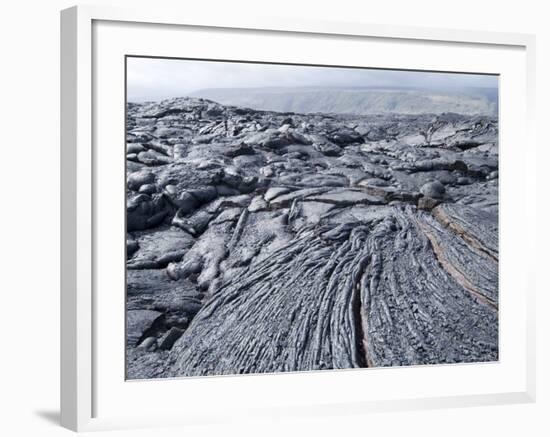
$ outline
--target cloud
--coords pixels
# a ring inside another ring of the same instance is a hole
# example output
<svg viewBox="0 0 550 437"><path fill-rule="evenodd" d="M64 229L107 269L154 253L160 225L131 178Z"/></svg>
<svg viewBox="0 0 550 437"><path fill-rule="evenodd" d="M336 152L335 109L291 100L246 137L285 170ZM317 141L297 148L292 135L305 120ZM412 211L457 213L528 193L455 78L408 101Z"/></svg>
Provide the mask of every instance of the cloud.
<svg viewBox="0 0 550 437"><path fill-rule="evenodd" d="M166 98L184 96L202 89L215 88L284 87L322 86L333 87L370 87L374 86L393 87L421 87L431 89L453 87L486 87L497 88L499 77L492 75L422 72L414 71L324 67L228 62L131 57L127 59L127 89L129 101L159 100Z"/></svg>

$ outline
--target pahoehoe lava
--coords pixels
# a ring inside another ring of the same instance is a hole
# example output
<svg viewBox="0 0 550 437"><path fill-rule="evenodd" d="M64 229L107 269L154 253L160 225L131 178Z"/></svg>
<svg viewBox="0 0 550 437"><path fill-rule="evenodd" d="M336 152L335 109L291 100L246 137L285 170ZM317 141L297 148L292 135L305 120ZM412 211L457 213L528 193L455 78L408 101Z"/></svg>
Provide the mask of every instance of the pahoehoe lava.
<svg viewBox="0 0 550 437"><path fill-rule="evenodd" d="M127 378L143 378L235 374L487 361L498 360L498 123L493 117L452 114L396 115L299 114L264 111L224 105L200 98L178 98L155 103L127 104Z"/></svg>

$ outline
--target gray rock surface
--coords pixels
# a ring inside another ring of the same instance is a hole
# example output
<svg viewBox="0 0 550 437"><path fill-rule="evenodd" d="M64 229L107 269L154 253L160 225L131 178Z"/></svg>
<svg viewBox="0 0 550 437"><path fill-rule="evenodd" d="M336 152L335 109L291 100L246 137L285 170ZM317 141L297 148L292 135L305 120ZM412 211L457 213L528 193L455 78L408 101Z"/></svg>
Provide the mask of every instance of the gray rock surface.
<svg viewBox="0 0 550 437"><path fill-rule="evenodd" d="M127 139L127 377L131 379L404 365L491 361L498 358L498 123L490 116L446 114L383 114L361 115L277 113L224 105L198 98L177 98L156 103L128 104Z"/></svg>
<svg viewBox="0 0 550 437"><path fill-rule="evenodd" d="M126 338L128 346L137 346L146 335L147 331L151 329L153 325L158 319L162 317L162 313L155 311L138 309L140 310L127 310L126 327L127 334Z"/></svg>
<svg viewBox="0 0 550 437"><path fill-rule="evenodd" d="M445 188L441 182L437 181L432 181L434 182L429 182L425 184L421 187L420 192L426 197L430 197L434 199L442 199L445 193Z"/></svg>

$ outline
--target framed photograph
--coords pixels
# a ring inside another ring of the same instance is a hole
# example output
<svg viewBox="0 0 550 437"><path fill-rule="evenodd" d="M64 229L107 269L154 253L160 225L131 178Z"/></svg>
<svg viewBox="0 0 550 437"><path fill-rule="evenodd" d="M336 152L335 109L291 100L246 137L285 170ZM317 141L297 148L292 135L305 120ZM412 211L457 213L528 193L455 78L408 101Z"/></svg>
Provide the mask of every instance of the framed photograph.
<svg viewBox="0 0 550 437"><path fill-rule="evenodd" d="M532 137L534 38L528 35L351 24L261 20L233 22L182 14L75 6L62 12L62 388L62 425L75 430L210 423L291 416L526 402L534 401L534 272L525 254L534 240L534 215L527 206L534 196L534 142Z"/></svg>

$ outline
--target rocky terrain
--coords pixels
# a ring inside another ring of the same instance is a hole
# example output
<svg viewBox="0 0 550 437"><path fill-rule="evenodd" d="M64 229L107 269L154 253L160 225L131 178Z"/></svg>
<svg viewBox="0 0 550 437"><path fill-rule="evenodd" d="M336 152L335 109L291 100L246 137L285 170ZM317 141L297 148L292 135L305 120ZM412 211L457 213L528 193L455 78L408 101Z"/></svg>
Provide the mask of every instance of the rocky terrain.
<svg viewBox="0 0 550 437"><path fill-rule="evenodd" d="M127 375L129 379L488 361L498 360L498 124L494 117L447 113L438 115L356 115L279 113L227 106L199 98L178 98L155 103L127 104Z"/></svg>

